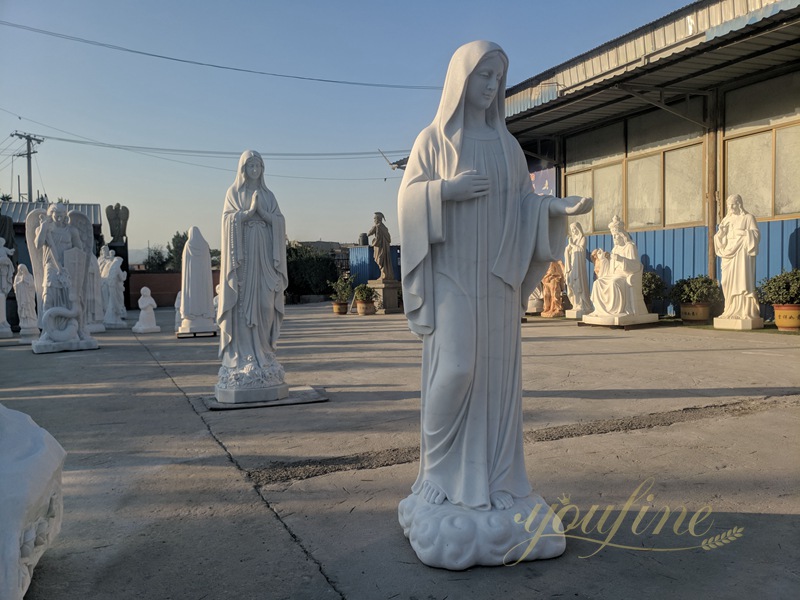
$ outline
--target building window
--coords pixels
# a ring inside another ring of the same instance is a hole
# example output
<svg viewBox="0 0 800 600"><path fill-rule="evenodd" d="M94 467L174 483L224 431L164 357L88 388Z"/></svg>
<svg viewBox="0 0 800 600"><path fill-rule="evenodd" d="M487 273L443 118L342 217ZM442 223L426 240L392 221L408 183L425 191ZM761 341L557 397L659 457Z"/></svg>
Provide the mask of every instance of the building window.
<svg viewBox="0 0 800 600"><path fill-rule="evenodd" d="M703 199L703 144L696 144L691 146L671 150L664 153L664 202L665 226L671 226L702 223L705 218L705 213Z"/></svg>

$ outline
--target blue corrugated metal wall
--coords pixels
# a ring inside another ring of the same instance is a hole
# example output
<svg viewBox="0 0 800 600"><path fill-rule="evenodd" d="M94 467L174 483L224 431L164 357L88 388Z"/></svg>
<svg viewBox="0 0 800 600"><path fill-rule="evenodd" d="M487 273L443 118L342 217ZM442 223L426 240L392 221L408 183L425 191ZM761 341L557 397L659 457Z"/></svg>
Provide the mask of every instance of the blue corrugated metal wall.
<svg viewBox="0 0 800 600"><path fill-rule="evenodd" d="M373 257L373 248L370 246L357 246L349 248L349 267L351 280L355 286L366 282L370 279L378 279L380 275L380 270ZM396 280L400 280L400 246L394 245L390 248L393 268Z"/></svg>

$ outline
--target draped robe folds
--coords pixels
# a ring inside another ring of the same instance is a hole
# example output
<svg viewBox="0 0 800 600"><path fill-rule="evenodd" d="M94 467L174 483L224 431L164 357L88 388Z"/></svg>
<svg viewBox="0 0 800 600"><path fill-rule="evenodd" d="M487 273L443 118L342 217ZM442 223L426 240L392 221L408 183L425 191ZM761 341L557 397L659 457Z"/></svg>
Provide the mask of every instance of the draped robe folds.
<svg viewBox="0 0 800 600"><path fill-rule="evenodd" d="M217 316L220 329L220 352L223 367L242 369L248 365L267 369L274 360L274 353L284 315L284 292L288 283L286 263L285 234L285 222L273 193L263 186L258 189L258 203L262 210L272 215L272 223L266 223L257 214L246 220L245 215L251 204L252 194L246 187L234 184L227 192L223 210L220 290Z"/></svg>
<svg viewBox="0 0 800 600"><path fill-rule="evenodd" d="M647 314L647 310L642 293L642 278L643 266L639 258L636 246L632 241L628 241L622 246L615 245L611 252L609 262L603 265L592 288L591 301L594 307L594 311L591 316L618 316Z"/></svg>
<svg viewBox="0 0 800 600"><path fill-rule="evenodd" d="M411 491L418 494L426 480L439 486L452 504L485 510L491 509L490 494L504 491L519 499L532 493L524 465L522 430L521 383L521 319L526 301L552 260L558 260L566 241L566 217L549 217L550 198L534 194L522 151L504 127L487 140L463 136L457 153L444 147L451 142L442 136L434 123L419 135L410 156L399 196L399 222L403 250L402 277L404 303L410 329L423 338L420 471ZM458 202L442 202L442 180L471 168L490 178L489 195Z"/></svg>
<svg viewBox="0 0 800 600"><path fill-rule="evenodd" d="M755 293L755 272L760 234L756 221L752 214L744 212L738 215L729 213L720 224L728 224L727 237L718 230L714 237L715 252L721 259L721 283L726 307L719 318L744 319L760 319L759 307Z"/></svg>

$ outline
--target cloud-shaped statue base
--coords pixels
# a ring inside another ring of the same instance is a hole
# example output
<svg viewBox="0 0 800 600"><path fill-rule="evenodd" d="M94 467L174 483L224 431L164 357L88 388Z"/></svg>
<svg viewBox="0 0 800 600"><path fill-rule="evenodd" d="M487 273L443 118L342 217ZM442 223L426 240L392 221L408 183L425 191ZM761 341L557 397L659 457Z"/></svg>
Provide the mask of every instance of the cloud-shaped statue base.
<svg viewBox="0 0 800 600"><path fill-rule="evenodd" d="M533 493L527 497L516 499L512 507L505 510L477 510L451 504L447 501L439 505L429 503L415 493L401 501L398 510L399 521L417 556L425 565L453 570L463 570L477 565L486 566L510 565L520 561L554 558L561 555L566 547L562 524L539 495ZM536 541L531 548L531 540Z"/></svg>

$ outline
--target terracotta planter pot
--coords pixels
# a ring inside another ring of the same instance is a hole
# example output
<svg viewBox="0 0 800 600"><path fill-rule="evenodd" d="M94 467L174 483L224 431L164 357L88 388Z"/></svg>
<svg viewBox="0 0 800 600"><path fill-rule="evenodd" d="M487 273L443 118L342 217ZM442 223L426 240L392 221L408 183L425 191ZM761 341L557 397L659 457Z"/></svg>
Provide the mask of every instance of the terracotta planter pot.
<svg viewBox="0 0 800 600"><path fill-rule="evenodd" d="M710 321L711 315L711 303L682 303L680 306L681 320L696 323Z"/></svg>
<svg viewBox="0 0 800 600"><path fill-rule="evenodd" d="M340 302L333 302L333 314L347 315L348 305L345 301L344 303Z"/></svg>
<svg viewBox="0 0 800 600"><path fill-rule="evenodd" d="M376 314L376 309L374 301L365 301L357 300L357 310L359 315L363 316Z"/></svg>
<svg viewBox="0 0 800 600"><path fill-rule="evenodd" d="M800 304L787 304L785 305L773 305L775 316L775 324L780 331L800 332Z"/></svg>

